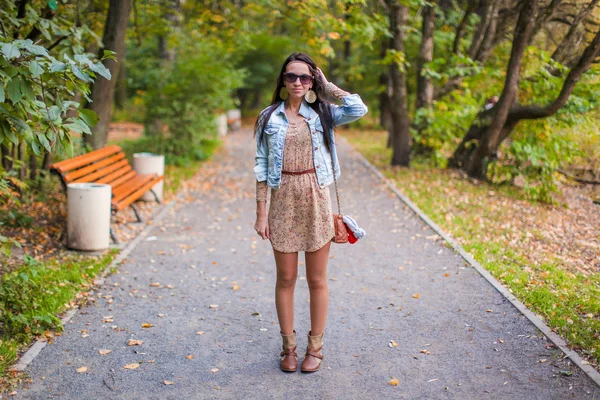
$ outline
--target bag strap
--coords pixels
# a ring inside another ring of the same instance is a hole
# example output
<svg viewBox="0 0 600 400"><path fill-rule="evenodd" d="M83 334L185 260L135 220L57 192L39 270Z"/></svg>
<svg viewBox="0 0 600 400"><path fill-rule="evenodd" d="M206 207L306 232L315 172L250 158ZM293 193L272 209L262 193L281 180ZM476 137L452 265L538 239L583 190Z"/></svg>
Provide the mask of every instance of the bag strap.
<svg viewBox="0 0 600 400"><path fill-rule="evenodd" d="M338 212L338 214L341 214L340 202L339 193L337 185L337 181L336 176L335 167L333 159L333 147L330 152L331 158L332 169L333 173L335 189L337 202ZM335 143L331 143L332 146L335 146Z"/></svg>

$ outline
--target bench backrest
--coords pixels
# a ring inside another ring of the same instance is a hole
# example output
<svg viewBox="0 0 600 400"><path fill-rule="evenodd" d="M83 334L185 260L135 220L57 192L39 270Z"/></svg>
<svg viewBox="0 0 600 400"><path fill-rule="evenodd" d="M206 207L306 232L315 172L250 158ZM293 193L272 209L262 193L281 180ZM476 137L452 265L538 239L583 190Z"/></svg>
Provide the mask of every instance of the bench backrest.
<svg viewBox="0 0 600 400"><path fill-rule="evenodd" d="M119 146L113 145L66 160L56 163L51 166L51 170L59 174L66 190L66 184L73 183L103 183L110 184L113 188L135 175L135 174L128 162L125 154Z"/></svg>

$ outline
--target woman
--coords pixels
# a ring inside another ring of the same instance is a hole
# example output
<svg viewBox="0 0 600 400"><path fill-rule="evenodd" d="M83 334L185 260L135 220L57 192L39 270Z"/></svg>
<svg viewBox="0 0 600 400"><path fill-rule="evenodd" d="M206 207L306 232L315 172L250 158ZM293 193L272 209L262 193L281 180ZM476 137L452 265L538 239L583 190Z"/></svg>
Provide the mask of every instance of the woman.
<svg viewBox="0 0 600 400"><path fill-rule="evenodd" d="M322 344L328 308L328 291L326 270L331 240L335 236L328 185L341 175L335 145L334 130L336 126L356 120L367 112L367 108L357 94L350 94L338 88L328 81L321 70L310 57L302 53L294 53L286 59L279 74L272 104L261 112L255 126L257 145L254 171L257 179L257 216L255 229L262 239L270 239L273 248L277 270L275 300L283 343L280 364L281 370L289 372L297 370L296 335L294 328L294 291L298 270L298 251L305 251L306 275L310 293L311 329L308 334L308 346L301 370L305 372L317 372L323 359ZM334 105L324 100L325 96L341 100L342 106ZM267 188L271 187L271 200L268 216L266 206Z"/></svg>

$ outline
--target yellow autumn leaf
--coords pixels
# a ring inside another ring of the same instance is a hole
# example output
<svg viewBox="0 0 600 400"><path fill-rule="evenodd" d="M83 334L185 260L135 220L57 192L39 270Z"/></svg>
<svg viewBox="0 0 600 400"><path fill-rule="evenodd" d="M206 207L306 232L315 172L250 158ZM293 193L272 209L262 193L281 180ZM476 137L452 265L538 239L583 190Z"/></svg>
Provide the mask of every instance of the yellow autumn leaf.
<svg viewBox="0 0 600 400"><path fill-rule="evenodd" d="M112 352L112 350L102 349L101 349L98 351L100 355L106 355Z"/></svg>
<svg viewBox="0 0 600 400"><path fill-rule="evenodd" d="M163 381L164 385L174 385L174 382L165 380Z"/></svg>
<svg viewBox="0 0 600 400"><path fill-rule="evenodd" d="M159 287L162 285L158 282L154 282L149 285L151 287Z"/></svg>
<svg viewBox="0 0 600 400"><path fill-rule="evenodd" d="M388 383L393 386L398 386L400 382L399 381L398 379L394 378L392 379L391 379Z"/></svg>
<svg viewBox="0 0 600 400"><path fill-rule="evenodd" d="M235 291L239 290L240 288L240 286L236 284L235 286L234 284L232 289Z"/></svg>
<svg viewBox="0 0 600 400"><path fill-rule="evenodd" d="M126 369L128 369L132 370L136 369L140 367L140 364L138 363L130 363L132 364L127 364L123 367Z"/></svg>
<svg viewBox="0 0 600 400"><path fill-rule="evenodd" d="M128 346L136 346L141 345L143 344L143 340L129 339L127 343Z"/></svg>
<svg viewBox="0 0 600 400"><path fill-rule="evenodd" d="M340 34L336 32L330 32L328 35L329 38L333 40L337 40L340 39Z"/></svg>
<svg viewBox="0 0 600 400"><path fill-rule="evenodd" d="M417 293L415 295L414 293L412 297L416 299L417 299L421 296Z"/></svg>
<svg viewBox="0 0 600 400"><path fill-rule="evenodd" d="M154 326L153 324L147 323L143 323L142 326L142 328L150 328Z"/></svg>
<svg viewBox="0 0 600 400"><path fill-rule="evenodd" d="M206 333L203 331L199 331L195 333L197 334L195 335L202 335Z"/></svg>
<svg viewBox="0 0 600 400"><path fill-rule="evenodd" d="M189 360L193 359L195 357L192 355L188 355L186 358Z"/></svg>
<svg viewBox="0 0 600 400"><path fill-rule="evenodd" d="M79 373L83 373L87 371L88 371L88 367L84 367L86 366L82 367L81 367L76 370L78 374Z"/></svg>

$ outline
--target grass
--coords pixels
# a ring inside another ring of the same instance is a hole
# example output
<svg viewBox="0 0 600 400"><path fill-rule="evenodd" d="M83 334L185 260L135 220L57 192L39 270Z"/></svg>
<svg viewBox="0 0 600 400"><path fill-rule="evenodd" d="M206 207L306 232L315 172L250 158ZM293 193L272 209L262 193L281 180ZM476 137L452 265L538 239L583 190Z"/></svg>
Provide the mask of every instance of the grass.
<svg viewBox="0 0 600 400"><path fill-rule="evenodd" d="M44 262L35 261L32 257L26 257L23 265L4 275L0 279L0 379L5 376L7 368L15 361L19 351L36 337L43 336L50 338L54 331L62 331L62 324L57 315L84 302L96 276L110 265L116 256L118 250L111 250L99 256L63 255Z"/></svg>
<svg viewBox="0 0 600 400"><path fill-rule="evenodd" d="M452 235L475 259L527 306L542 317L548 325L591 363L597 367L600 362L600 272L580 273L550 252L542 252L531 244L543 239L536 227L528 224L519 211L525 206L535 211L536 218L552 218L551 211L547 205L527 201L525 194L517 188L508 186L494 186L464 178L456 172L432 167L418 160L412 160L410 169L390 166L391 150L386 148L387 133L382 131L353 130L340 133L388 178L394 181L399 189L437 224Z"/></svg>

